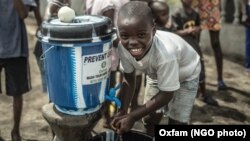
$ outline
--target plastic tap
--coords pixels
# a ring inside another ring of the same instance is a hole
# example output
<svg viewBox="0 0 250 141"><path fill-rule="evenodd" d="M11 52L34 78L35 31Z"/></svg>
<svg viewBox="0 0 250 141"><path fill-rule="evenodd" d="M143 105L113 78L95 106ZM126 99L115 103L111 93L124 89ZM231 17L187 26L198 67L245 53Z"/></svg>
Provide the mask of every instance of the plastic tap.
<svg viewBox="0 0 250 141"><path fill-rule="evenodd" d="M116 91L122 86L120 84L118 85L114 88L112 88L109 90L109 94L107 95L105 95L105 99L111 101L115 102L116 105L119 109L121 106L121 102L120 101L116 96Z"/></svg>

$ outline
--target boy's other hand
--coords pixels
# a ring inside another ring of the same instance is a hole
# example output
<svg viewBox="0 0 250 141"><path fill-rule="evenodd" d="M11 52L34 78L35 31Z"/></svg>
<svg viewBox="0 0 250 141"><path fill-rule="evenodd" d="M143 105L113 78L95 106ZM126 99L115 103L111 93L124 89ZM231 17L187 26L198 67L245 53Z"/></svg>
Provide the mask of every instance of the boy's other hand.
<svg viewBox="0 0 250 141"><path fill-rule="evenodd" d="M113 118L112 116L111 127L112 128L115 130L120 127L119 126L118 124L117 126L117 123L120 119L124 117L124 115L128 114L127 113L123 111L119 111L121 112L116 113L116 116L115 114Z"/></svg>
<svg viewBox="0 0 250 141"><path fill-rule="evenodd" d="M125 132L128 132L133 126L135 122L135 121L130 114L126 114L128 115L118 116L120 117L114 117L114 118L111 123L111 124L114 128L117 133L117 134L121 134Z"/></svg>

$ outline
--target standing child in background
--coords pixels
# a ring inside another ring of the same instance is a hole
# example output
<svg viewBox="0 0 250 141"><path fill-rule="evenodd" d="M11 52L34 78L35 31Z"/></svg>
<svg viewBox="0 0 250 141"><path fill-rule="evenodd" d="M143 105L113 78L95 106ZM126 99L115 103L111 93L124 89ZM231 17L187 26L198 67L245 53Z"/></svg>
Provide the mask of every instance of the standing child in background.
<svg viewBox="0 0 250 141"><path fill-rule="evenodd" d="M200 15L201 25L202 29L206 29L210 31L209 32L211 44L214 54L216 64L217 72L217 85L218 91L225 90L227 90L227 87L223 79L223 55L220 42L219 33L220 35L221 25L220 21L221 19L220 8L221 4L220 0L194 0L193 2L194 7L197 7L194 9L198 9L199 17Z"/></svg>
<svg viewBox="0 0 250 141"><path fill-rule="evenodd" d="M40 58L40 57L42 54L42 46L41 42L37 40L35 45L34 52L33 52L35 56L40 72L41 76L42 84L42 90L45 94L47 91L47 86L45 73L45 69L43 63L43 62ZM40 12L40 4L39 0L35 0L36 2L37 7L36 5L36 7L32 7L32 9L34 12L35 17L37 24L38 27L37 31L39 30L42 22L42 18Z"/></svg>
<svg viewBox="0 0 250 141"><path fill-rule="evenodd" d="M11 137L12 141L21 141L20 130L20 124L23 105L23 94L27 92L31 89L29 65L28 54L28 45L27 34L25 25L24 20L28 15L29 7L28 5L33 4L29 1L25 0L0 0L0 25L1 29L0 36L0 71L3 67L5 71L6 81L6 92L8 96L13 96L13 111L14 123L13 128L11 132Z"/></svg>
<svg viewBox="0 0 250 141"><path fill-rule="evenodd" d="M201 29L200 26L200 21L199 14L192 9L192 0L181 0L183 7L184 8L180 8L172 17L173 17L173 23L176 30L175 32L179 35L191 45L197 52L200 56L201 65L200 82L199 87L198 96L200 96L204 102L210 105L218 106L218 105L217 101L212 98L212 96L206 93L206 89L205 72L205 66L204 61L203 54L200 48L199 43L199 37Z"/></svg>
<svg viewBox="0 0 250 141"><path fill-rule="evenodd" d="M197 92L200 70L200 57L192 47L188 43L178 36L172 33L156 30L152 12L146 3L137 1L131 1L122 7L118 15L118 30L120 39L120 43L118 47L118 52L124 72L124 80L120 91L122 105L119 113L112 119L112 123L119 135L130 130L136 121L142 118L145 124L145 127L148 134L153 135L154 133L154 126L159 123L163 115L166 114L169 118L169 124L188 124L190 120L190 116L192 111ZM157 81L157 85L151 85L147 83L144 98L144 104L128 114L128 108L134 93L135 87L135 73L137 69L147 74L150 79Z"/></svg>
<svg viewBox="0 0 250 141"><path fill-rule="evenodd" d="M173 26L168 24L169 18L169 7L165 2L159 1L153 1L149 3L149 7L150 7L154 16L155 21L156 25L156 28L159 30L172 32L173 30Z"/></svg>

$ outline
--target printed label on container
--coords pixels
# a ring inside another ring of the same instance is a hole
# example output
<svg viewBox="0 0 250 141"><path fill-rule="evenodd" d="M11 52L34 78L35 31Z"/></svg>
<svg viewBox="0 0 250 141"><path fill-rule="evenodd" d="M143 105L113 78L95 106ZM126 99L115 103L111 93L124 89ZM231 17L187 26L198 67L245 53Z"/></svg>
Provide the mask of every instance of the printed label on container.
<svg viewBox="0 0 250 141"><path fill-rule="evenodd" d="M108 50L102 53L87 55L83 56L83 74L82 81L83 85L94 84L102 81L108 78L110 74L111 68L111 49Z"/></svg>

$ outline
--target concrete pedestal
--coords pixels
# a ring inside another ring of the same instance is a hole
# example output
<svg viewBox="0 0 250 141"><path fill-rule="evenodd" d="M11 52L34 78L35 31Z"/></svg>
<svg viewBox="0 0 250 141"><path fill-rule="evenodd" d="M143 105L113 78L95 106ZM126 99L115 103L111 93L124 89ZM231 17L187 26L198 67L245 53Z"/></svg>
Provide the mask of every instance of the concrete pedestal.
<svg viewBox="0 0 250 141"><path fill-rule="evenodd" d="M58 112L55 107L53 103L49 103L51 104L47 104L42 107L42 112L43 116L50 126L55 135L54 141L87 141L90 137L91 139L91 133L92 129L96 126L97 122L101 119L101 113L99 109L99 111L81 116L68 115Z"/></svg>

